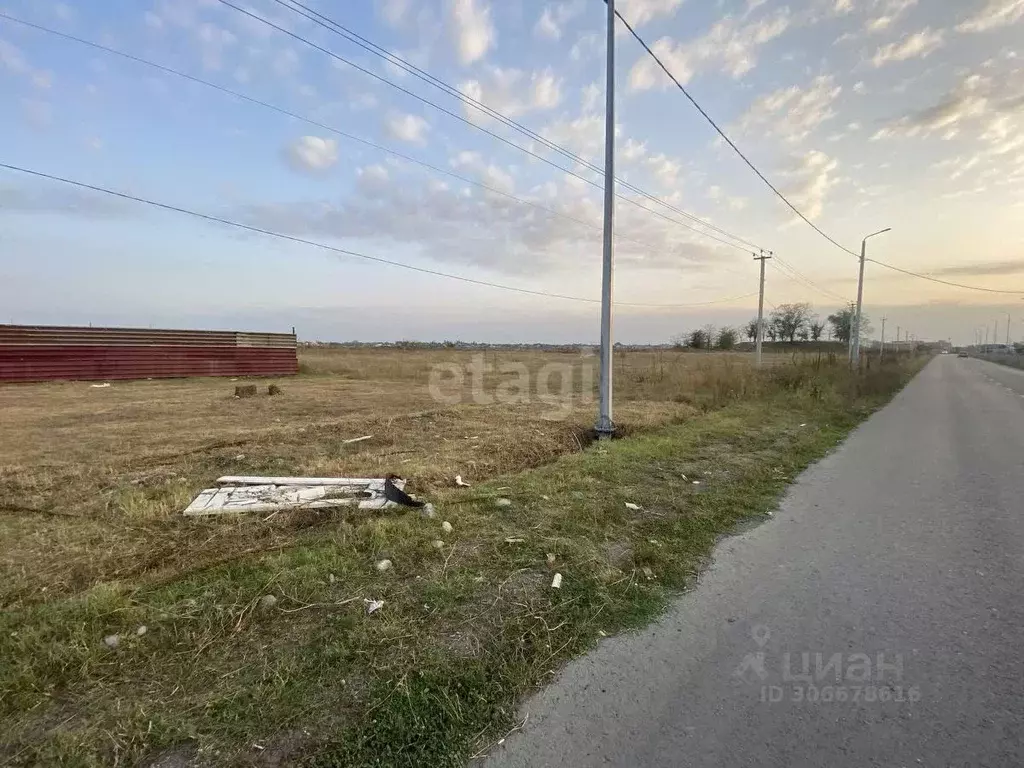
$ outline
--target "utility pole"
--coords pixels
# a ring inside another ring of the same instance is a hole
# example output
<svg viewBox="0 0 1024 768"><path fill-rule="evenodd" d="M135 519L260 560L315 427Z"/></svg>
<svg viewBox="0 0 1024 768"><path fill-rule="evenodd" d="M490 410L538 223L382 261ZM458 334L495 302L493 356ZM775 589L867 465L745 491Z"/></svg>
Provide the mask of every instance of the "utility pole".
<svg viewBox="0 0 1024 768"><path fill-rule="evenodd" d="M897 332L895 336L896 352L898 356L900 349L900 336L901 326L897 325Z"/></svg>
<svg viewBox="0 0 1024 768"><path fill-rule="evenodd" d="M884 316L880 319L882 324L881 329L880 350L879 359L880 361L884 359L885 331L885 327L887 318L888 317Z"/></svg>
<svg viewBox="0 0 1024 768"><path fill-rule="evenodd" d="M989 341L989 332L990 330L986 323L985 330L985 342L984 340L985 345L988 345Z"/></svg>
<svg viewBox="0 0 1024 768"><path fill-rule="evenodd" d="M1007 322L1006 341L1006 345L1009 346L1010 344L1010 330L1011 316L1009 312L1007 314Z"/></svg>
<svg viewBox="0 0 1024 768"><path fill-rule="evenodd" d="M760 256L754 255L754 260L760 261L760 273L759 296L756 341L756 363L759 368L762 363L762 351L764 331L763 313L765 278L765 261L772 258L771 251L767 256L761 249Z"/></svg>
<svg viewBox="0 0 1024 768"><path fill-rule="evenodd" d="M615 121L615 0L607 0L607 49L604 204L602 299L601 322L601 347L599 389L599 414L595 429L600 439L610 439L615 432L612 403L613 350L612 335L613 261L614 180L615 141L614 135Z"/></svg>
<svg viewBox="0 0 1024 768"><path fill-rule="evenodd" d="M855 365L859 367L860 345L860 336L862 325L862 306L864 275L866 256L866 245L869 238L891 231L891 227L871 234L863 238L860 258L858 288L856 311L856 320L851 351L851 365Z"/></svg>

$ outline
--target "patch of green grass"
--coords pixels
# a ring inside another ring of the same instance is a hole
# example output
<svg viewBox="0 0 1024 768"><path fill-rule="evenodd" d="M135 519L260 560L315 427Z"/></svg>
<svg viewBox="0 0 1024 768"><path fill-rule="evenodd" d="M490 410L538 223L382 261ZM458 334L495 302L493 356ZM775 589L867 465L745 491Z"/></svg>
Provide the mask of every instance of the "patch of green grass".
<svg viewBox="0 0 1024 768"><path fill-rule="evenodd" d="M698 417L629 439L602 443L525 473L437 497L438 519L426 519L415 512L330 519L297 545L238 559L158 585L103 584L79 595L19 606L0 617L0 762L13 765L146 765L173 751L207 765L457 766L513 727L517 700L546 681L563 663L608 635L642 626L660 612L672 596L692 584L718 538L741 522L762 518L800 469L832 449L856 423L903 385L911 368L890 366L853 377L840 365L827 362L773 368L770 386L754 399L721 391L717 404ZM384 600L384 608L367 615L364 599ZM550 588L554 572L564 575L561 590ZM374 564L385 557L394 565L381 573ZM102 639L114 633L120 640L113 650ZM441 532L442 519L455 526L451 534Z"/></svg>

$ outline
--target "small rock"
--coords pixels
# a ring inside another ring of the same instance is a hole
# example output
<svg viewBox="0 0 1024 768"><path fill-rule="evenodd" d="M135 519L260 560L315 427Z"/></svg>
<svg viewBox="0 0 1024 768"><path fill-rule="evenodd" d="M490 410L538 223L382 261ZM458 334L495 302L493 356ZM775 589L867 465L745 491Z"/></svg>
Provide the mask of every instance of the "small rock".
<svg viewBox="0 0 1024 768"><path fill-rule="evenodd" d="M388 570L392 567L393 563L390 559L384 559L377 562L375 566L379 572L383 572Z"/></svg>
<svg viewBox="0 0 1024 768"><path fill-rule="evenodd" d="M443 533L449 534L453 532L453 527L450 522L444 521L441 526Z"/></svg>
<svg viewBox="0 0 1024 768"><path fill-rule="evenodd" d="M118 635L114 634L113 635L109 635L103 638L103 642L108 648L113 649L118 649L120 640Z"/></svg>
<svg viewBox="0 0 1024 768"><path fill-rule="evenodd" d="M511 500L506 498L499 498L495 501L495 505L500 508L506 508L511 506L512 504Z"/></svg>
<svg viewBox="0 0 1024 768"><path fill-rule="evenodd" d="M773 511L767 509L766 514L769 518L773 518L775 516L774 515Z"/></svg>
<svg viewBox="0 0 1024 768"><path fill-rule="evenodd" d="M546 558L548 564L553 565L556 561L556 555L553 553L547 553Z"/></svg>
<svg viewBox="0 0 1024 768"><path fill-rule="evenodd" d="M330 584L334 584L337 580L337 578L334 573L330 573L328 576L328 581Z"/></svg>
<svg viewBox="0 0 1024 768"><path fill-rule="evenodd" d="M545 495L541 495L541 497L539 497L543 500L548 501L550 500L549 496Z"/></svg>
<svg viewBox="0 0 1024 768"><path fill-rule="evenodd" d="M234 460L239 461L243 460L247 457L246 456L245 454L239 454L234 457Z"/></svg>
<svg viewBox="0 0 1024 768"><path fill-rule="evenodd" d="M651 580L655 578L654 574L651 568L646 566L642 568L642 572L647 579Z"/></svg>
<svg viewBox="0 0 1024 768"><path fill-rule="evenodd" d="M606 632L602 630L598 630L598 635L603 638L603 637L607 637L607 633Z"/></svg>
<svg viewBox="0 0 1024 768"><path fill-rule="evenodd" d="M552 581L551 586L554 589L560 589L562 584L562 573L555 573Z"/></svg>
<svg viewBox="0 0 1024 768"><path fill-rule="evenodd" d="M692 484L695 485L700 485L700 481L692 481Z"/></svg>
<svg viewBox="0 0 1024 768"><path fill-rule="evenodd" d="M259 605L260 608L266 610L274 607L277 603L277 597L271 594L267 594L260 598Z"/></svg>
<svg viewBox="0 0 1024 768"><path fill-rule="evenodd" d="M141 637L147 633L148 629L146 625L140 625L136 631L136 635Z"/></svg>
<svg viewBox="0 0 1024 768"><path fill-rule="evenodd" d="M634 503L629 502L625 502L625 506L628 510L635 511L641 511L641 506Z"/></svg>
<svg viewBox="0 0 1024 768"><path fill-rule="evenodd" d="M436 511L433 504L428 502L421 509L421 516L428 519L432 519L436 517Z"/></svg>
<svg viewBox="0 0 1024 768"><path fill-rule="evenodd" d="M444 549L445 545L445 542L441 540L435 540L432 542L432 546L439 551Z"/></svg>

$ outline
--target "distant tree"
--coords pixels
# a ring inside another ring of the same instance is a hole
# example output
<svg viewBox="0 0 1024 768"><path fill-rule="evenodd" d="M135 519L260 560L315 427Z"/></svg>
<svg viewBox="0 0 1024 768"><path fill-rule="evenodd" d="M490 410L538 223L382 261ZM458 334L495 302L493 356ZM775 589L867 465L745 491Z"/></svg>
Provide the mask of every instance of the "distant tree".
<svg viewBox="0 0 1024 768"><path fill-rule="evenodd" d="M744 333L747 339L752 342L756 341L757 336L758 322L757 318L752 318L744 327Z"/></svg>
<svg viewBox="0 0 1024 768"><path fill-rule="evenodd" d="M772 312L771 321L777 328L779 338L794 343L801 329L808 324L811 316L809 304L803 303L781 304Z"/></svg>
<svg viewBox="0 0 1024 768"><path fill-rule="evenodd" d="M706 347L708 343L706 334L703 329L694 329L688 333L686 338L688 346L693 349L702 349Z"/></svg>
<svg viewBox="0 0 1024 768"><path fill-rule="evenodd" d="M810 336L812 340L816 342L821 340L821 338L825 330L826 324L816 317L811 320L809 326Z"/></svg>
<svg viewBox="0 0 1024 768"><path fill-rule="evenodd" d="M828 321L832 328L832 334L835 339L843 343L849 343L851 336L851 329L855 321L856 311L855 305L851 304L829 316ZM873 333L873 328L867 315L862 313L860 335L862 341Z"/></svg>
<svg viewBox="0 0 1024 768"><path fill-rule="evenodd" d="M725 351L732 350L735 346L738 340L739 333L735 328L729 327L724 327L718 331L717 344L718 349Z"/></svg>
<svg viewBox="0 0 1024 768"><path fill-rule="evenodd" d="M709 323L703 327L706 343L706 349L711 350L718 335L717 329L715 325Z"/></svg>
<svg viewBox="0 0 1024 768"><path fill-rule="evenodd" d="M672 344L675 349L681 349L685 348L688 344L688 338L686 334L678 334L673 336L670 340Z"/></svg>
<svg viewBox="0 0 1024 768"><path fill-rule="evenodd" d="M765 321L763 330L764 334L770 341L775 342L779 340L779 325L770 318Z"/></svg>
<svg viewBox="0 0 1024 768"><path fill-rule="evenodd" d="M797 338L802 342L807 342L810 338L810 331L809 326L805 325L799 329L797 333Z"/></svg>

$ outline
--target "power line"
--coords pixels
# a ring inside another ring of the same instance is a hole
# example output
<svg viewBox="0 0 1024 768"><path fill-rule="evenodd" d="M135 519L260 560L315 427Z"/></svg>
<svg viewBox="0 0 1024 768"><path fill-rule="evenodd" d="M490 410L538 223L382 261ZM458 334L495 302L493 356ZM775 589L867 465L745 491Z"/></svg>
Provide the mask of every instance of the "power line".
<svg viewBox="0 0 1024 768"><path fill-rule="evenodd" d="M530 295L581 302L599 304L601 300L560 294L517 287L440 271L361 253L259 227L126 193L6 163L0 163L0 168L53 181L170 211L266 236L314 247L344 255L467 283ZM619 306L652 308L680 308L706 306L739 300L756 295L752 293L743 295L690 304L658 304L623 302L616 302Z"/></svg>
<svg viewBox="0 0 1024 768"><path fill-rule="evenodd" d="M527 136L531 139L598 174L604 174L602 168L474 98L463 91L380 46L337 21L296 0L274 0L277 4L338 35L361 48L453 97L476 110ZM740 237L676 206L616 176L615 181L625 188L686 218L701 226L733 239L749 248L760 248Z"/></svg>
<svg viewBox="0 0 1024 768"><path fill-rule="evenodd" d="M874 259L869 258L865 260L871 262L890 270L921 279L949 286L976 291L1001 294L1018 295L1024 295L1024 291L1004 290L987 288L969 285L943 280L942 279L900 268L890 264Z"/></svg>
<svg viewBox="0 0 1024 768"><path fill-rule="evenodd" d="M772 191L799 217L819 234L839 249L855 257L860 255L842 245L817 226L794 205L747 157L679 81L623 16L616 9L616 15L627 29L678 88L722 138Z"/></svg>
<svg viewBox="0 0 1024 768"><path fill-rule="evenodd" d="M776 255L774 260L776 263L774 268L783 270L783 274L797 280L821 294L838 300L846 304L850 300L817 284L787 261Z"/></svg>
<svg viewBox="0 0 1024 768"><path fill-rule="evenodd" d="M603 189L602 185L556 163L550 159L516 143L485 127L479 125L453 111L402 86L304 37L273 22L236 5L228 0L217 0L221 3L254 20L264 24L341 62L463 123L490 136L503 143L551 166L595 188ZM616 193L616 197L665 220L731 247L746 251L745 246L727 241L651 209L630 197Z"/></svg>
<svg viewBox="0 0 1024 768"><path fill-rule="evenodd" d="M434 172L480 188L503 197L592 229L601 230L601 225L580 219L531 200L525 199L495 187L421 160L370 140L351 134L307 116L175 69L111 47L11 16L0 11L0 18L131 61L212 89L230 96L273 111L287 117L298 120L352 141L391 155ZM663 248L617 232L615 239L630 242L653 251L659 251Z"/></svg>

